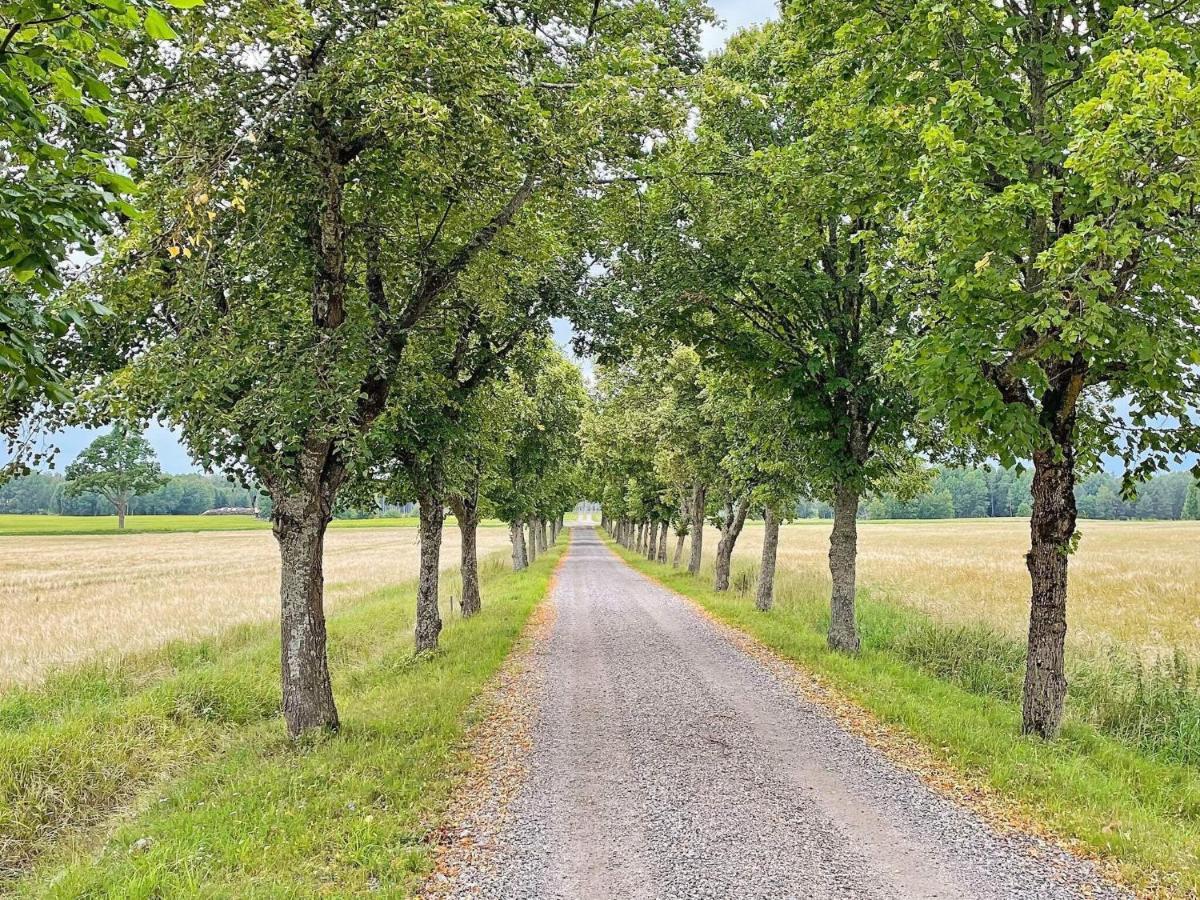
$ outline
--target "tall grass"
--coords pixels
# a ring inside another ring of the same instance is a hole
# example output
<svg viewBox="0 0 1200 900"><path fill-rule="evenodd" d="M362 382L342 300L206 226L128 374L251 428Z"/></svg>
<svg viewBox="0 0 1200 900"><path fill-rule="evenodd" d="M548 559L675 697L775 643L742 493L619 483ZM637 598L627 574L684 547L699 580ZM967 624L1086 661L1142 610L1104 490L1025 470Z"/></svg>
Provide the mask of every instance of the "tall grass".
<svg viewBox="0 0 1200 900"><path fill-rule="evenodd" d="M1200 664L1183 650L1149 661L1131 650L1112 646L1103 651L1093 647L1073 647L1068 654L1068 716L1139 749L1182 764L1200 766ZM1020 701L1026 660L1026 644L986 623L947 622L897 603L874 599L869 589L860 590L859 615L864 647L891 654L924 672L976 694L1015 703ZM777 604L817 633L824 633L828 623L828 599L814 592L812 580L784 577L777 582ZM758 567L744 562L736 567L730 583L736 596L752 597Z"/></svg>

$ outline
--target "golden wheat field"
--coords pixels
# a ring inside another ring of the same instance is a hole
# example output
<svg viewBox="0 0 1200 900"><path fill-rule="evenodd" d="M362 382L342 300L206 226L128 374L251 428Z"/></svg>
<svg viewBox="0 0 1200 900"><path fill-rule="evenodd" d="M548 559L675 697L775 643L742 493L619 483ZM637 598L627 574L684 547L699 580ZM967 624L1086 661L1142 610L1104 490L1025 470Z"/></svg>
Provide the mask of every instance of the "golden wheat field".
<svg viewBox="0 0 1200 900"><path fill-rule="evenodd" d="M1200 522L1149 522L1083 521L1079 527L1083 537L1070 569L1069 629L1074 643L1101 646L1116 642L1151 655L1176 647L1200 653ZM1029 578L1023 562L1029 539L1028 521L1015 519L859 523L859 584L875 598L902 603L953 621L984 621L1013 634L1023 634L1028 620ZM829 589L827 561L829 522L801 522L784 527L780 539L778 589L781 600L789 596L826 595ZM742 567L757 563L762 543L762 523L749 523L734 552ZM716 531L705 535L706 558L716 549Z"/></svg>
<svg viewBox="0 0 1200 900"><path fill-rule="evenodd" d="M0 537L0 678L0 685L34 682L53 669L101 656L148 649L172 640L198 638L238 624L274 618L278 613L279 560L277 546L269 531L82 536ZM415 578L418 558L417 528L330 529L326 542L325 570L328 607L333 608L383 587ZM507 543L507 529L482 527L479 532L480 558ZM442 559L447 567L457 564L460 546L457 527L445 530Z"/></svg>

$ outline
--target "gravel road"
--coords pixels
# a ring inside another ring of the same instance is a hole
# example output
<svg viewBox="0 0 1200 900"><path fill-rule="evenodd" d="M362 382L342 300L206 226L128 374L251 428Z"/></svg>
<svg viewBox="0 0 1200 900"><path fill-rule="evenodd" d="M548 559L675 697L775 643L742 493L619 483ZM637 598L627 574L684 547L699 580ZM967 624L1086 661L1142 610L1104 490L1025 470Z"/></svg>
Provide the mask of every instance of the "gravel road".
<svg viewBox="0 0 1200 900"><path fill-rule="evenodd" d="M1092 867L1030 836L997 833L975 814L943 798L850 733L761 662L741 651L689 604L635 572L610 553L591 528L577 528L553 596L558 618L540 650L528 777L496 824L490 852L475 854L449 885L449 895L501 898L1100 898L1128 896L1102 880Z"/></svg>

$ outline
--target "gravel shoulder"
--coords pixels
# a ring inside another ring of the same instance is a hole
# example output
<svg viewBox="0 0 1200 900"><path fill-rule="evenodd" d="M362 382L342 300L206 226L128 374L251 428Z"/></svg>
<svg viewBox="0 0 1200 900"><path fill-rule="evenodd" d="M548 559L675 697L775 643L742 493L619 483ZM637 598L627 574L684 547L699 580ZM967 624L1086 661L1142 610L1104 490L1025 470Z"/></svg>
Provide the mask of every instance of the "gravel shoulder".
<svg viewBox="0 0 1200 900"><path fill-rule="evenodd" d="M552 595L553 622L525 653L520 676L507 685L523 697L510 755L520 762L491 767L471 794L495 799L477 803L451 832L489 835L448 856L430 892L443 896L505 898L1101 898L1130 896L1108 882L1090 865L1033 836L994 829L978 815L941 795L847 730L771 665L745 652L687 602L632 570L608 550L591 528L576 528Z"/></svg>

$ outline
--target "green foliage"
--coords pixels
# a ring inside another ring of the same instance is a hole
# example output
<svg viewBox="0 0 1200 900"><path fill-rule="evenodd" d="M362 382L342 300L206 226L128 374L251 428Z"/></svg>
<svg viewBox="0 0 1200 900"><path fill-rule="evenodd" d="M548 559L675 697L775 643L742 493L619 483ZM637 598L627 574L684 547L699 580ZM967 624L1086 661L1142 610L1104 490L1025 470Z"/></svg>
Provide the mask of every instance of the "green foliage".
<svg viewBox="0 0 1200 900"><path fill-rule="evenodd" d="M840 483L866 489L906 465L914 418L914 406L905 386L884 367L886 353L905 328L889 293L872 291L866 279L869 256L895 239L891 211L900 202L913 143L870 103L870 84L843 70L830 54L824 17L788 17L782 24L740 34L712 64L694 90L699 120L653 157L645 168L646 184L631 187L610 205L615 247L611 278L597 289L611 296L614 312L592 324L600 351L615 356L625 344L667 333L695 346L703 357L755 384L763 398L780 393L789 403L790 440L803 442L807 480L825 497Z"/></svg>
<svg viewBox="0 0 1200 900"><path fill-rule="evenodd" d="M61 268L69 254L96 254L98 239L109 232L117 218L135 215L128 199L136 188L130 174L137 161L125 154L121 138L129 108L121 96L130 45L136 46L141 24L160 23L158 38L174 37L161 12L144 0L105 0L104 4L69 0L7 0L0 5L0 167L5 172L0 217L0 428L11 439L22 416L38 401L63 402L69 395L61 378L59 340L87 314L103 312L103 307L90 299L73 306L52 296L63 284Z"/></svg>
<svg viewBox="0 0 1200 900"><path fill-rule="evenodd" d="M925 0L886 10L859 3L841 38L845 53L861 54L896 120L923 143L914 171L919 193L902 214L903 235L893 255L876 262L877 283L899 291L921 330L897 358L935 417L1006 464L1069 444L1086 466L1103 454L1122 454L1131 472L1146 474L1165 467L1176 451L1196 441L1192 406L1199 383L1200 314L1193 299L1200 288L1200 217L1193 198L1200 187L1200 83L1197 79L1196 2L1152 2L1134 7L1071 1L1013 9L984 0L952 4ZM1123 397L1129 413L1113 404Z"/></svg>
<svg viewBox="0 0 1200 900"><path fill-rule="evenodd" d="M526 358L518 360L477 399L476 414L487 417L487 425L481 425L475 432L491 443L489 452L479 457L470 447L461 449L465 459L478 461L479 490L486 509L498 518L509 523L536 517L552 520L576 505L582 492L580 465L581 427L590 404L579 369L545 341Z"/></svg>
<svg viewBox="0 0 1200 900"><path fill-rule="evenodd" d="M475 3L407 2L382 19L375 5L348 0L318 13L295 5L246 4L222 16L190 15L180 30L191 48L163 75L193 86L187 91L165 92L146 110L148 208L97 285L119 314L100 341L127 365L100 394L160 412L177 426L201 463L227 471L246 470L270 489L279 509L285 493L310 490L317 473L334 492L349 474L371 469L366 434L393 401L402 421L404 392L419 392L455 361L456 333L485 353L494 330L487 323L524 314L543 327L524 302L544 278L574 258L581 230L584 189L599 164L620 168L641 154L643 138L683 115L673 97L678 74L695 66L699 6L617 2L588 28L590 10L572 2L536 7L540 28L562 35L562 46L538 38L521 3L511 13ZM261 48L249 61L243 47Z"/></svg>
<svg viewBox="0 0 1200 900"><path fill-rule="evenodd" d="M167 477L160 488L130 498L129 512L134 515L194 515L220 507L253 507L259 496L255 490L243 487L221 476L186 474ZM63 478L52 474L35 472L0 485L0 514L59 514L79 516L105 515L109 512L98 495L86 494L72 497L67 495Z"/></svg>
<svg viewBox="0 0 1200 900"><path fill-rule="evenodd" d="M1188 520L1200 520L1200 484L1193 483L1188 490L1184 505L1181 512L1181 518Z"/></svg>

